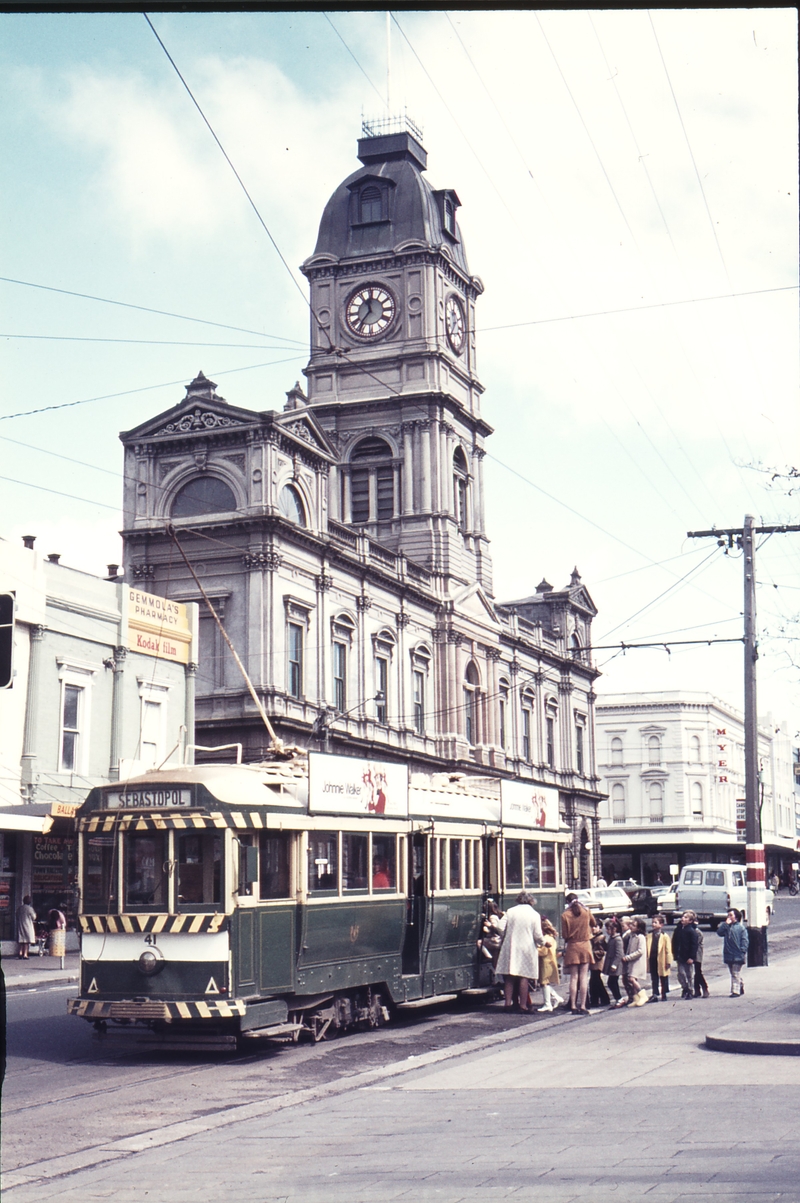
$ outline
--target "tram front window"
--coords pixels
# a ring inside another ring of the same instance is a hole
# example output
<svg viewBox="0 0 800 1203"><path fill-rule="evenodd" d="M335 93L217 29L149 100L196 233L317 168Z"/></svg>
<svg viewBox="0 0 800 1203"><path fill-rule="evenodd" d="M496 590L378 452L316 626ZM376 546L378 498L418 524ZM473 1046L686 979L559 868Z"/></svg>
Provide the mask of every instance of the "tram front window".
<svg viewBox="0 0 800 1203"><path fill-rule="evenodd" d="M177 898L179 906L204 905L218 904L221 899L221 870L222 840L220 835L209 833L197 834L182 834L177 837Z"/></svg>
<svg viewBox="0 0 800 1203"><path fill-rule="evenodd" d="M268 834L264 831L260 835L260 900L285 899L290 897L290 875L289 838L287 834Z"/></svg>
<svg viewBox="0 0 800 1203"><path fill-rule="evenodd" d="M129 833L126 838L125 871L125 906L167 906L167 879L164 866L167 860L166 840L164 835Z"/></svg>
<svg viewBox="0 0 800 1203"><path fill-rule="evenodd" d="M372 862L373 866L372 883L372 888L374 892L386 890L392 891L396 889L396 843L394 835L388 836L372 835Z"/></svg>
<svg viewBox="0 0 800 1203"><path fill-rule="evenodd" d="M338 842L337 833L310 832L308 847L308 888L311 893L322 892L336 892L338 888Z"/></svg>
<svg viewBox="0 0 800 1203"><path fill-rule="evenodd" d="M344 833L342 837L342 882L344 890L367 890L368 836L350 833Z"/></svg>
<svg viewBox="0 0 800 1203"><path fill-rule="evenodd" d="M116 837L112 835L88 835L85 837L84 854L83 910L87 912L103 913L116 911L117 878L116 873Z"/></svg>

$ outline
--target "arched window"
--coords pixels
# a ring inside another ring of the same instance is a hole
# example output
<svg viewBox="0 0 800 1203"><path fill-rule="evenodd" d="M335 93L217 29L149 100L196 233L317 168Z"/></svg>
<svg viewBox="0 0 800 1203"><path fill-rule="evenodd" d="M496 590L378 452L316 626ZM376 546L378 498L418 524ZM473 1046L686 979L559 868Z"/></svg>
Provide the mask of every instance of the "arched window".
<svg viewBox="0 0 800 1203"><path fill-rule="evenodd" d="M469 745L474 746L479 742L478 721L478 690L480 679L478 671L474 663L470 661L467 667L465 677L464 692L465 735Z"/></svg>
<svg viewBox="0 0 800 1203"><path fill-rule="evenodd" d="M463 449L459 446L455 450L453 458L453 490L455 517L460 530L464 533L468 527L468 486L469 474L467 462Z"/></svg>
<svg viewBox="0 0 800 1203"><path fill-rule="evenodd" d="M662 823L664 818L664 810L663 785L659 782L651 782L649 786L650 820L651 823Z"/></svg>
<svg viewBox="0 0 800 1203"><path fill-rule="evenodd" d="M304 506L298 490L292 484L285 484L280 492L278 501L281 515L298 526L303 527L307 526Z"/></svg>
<svg viewBox="0 0 800 1203"><path fill-rule="evenodd" d="M624 763L623 754L623 742L621 738L616 736L611 739L611 765L621 765Z"/></svg>
<svg viewBox="0 0 800 1203"><path fill-rule="evenodd" d="M693 763L701 763L702 758L701 741L699 736L695 734L691 736L690 745L690 758Z"/></svg>
<svg viewBox="0 0 800 1203"><path fill-rule="evenodd" d="M383 219L383 208L381 191L376 185L370 185L362 189L360 196L360 221L364 223L379 222Z"/></svg>
<svg viewBox="0 0 800 1203"><path fill-rule="evenodd" d="M530 762L533 758L532 734L533 726L534 696L532 690L526 689L521 693L521 753L524 760Z"/></svg>
<svg viewBox="0 0 800 1203"><path fill-rule="evenodd" d="M395 638L391 631L383 630L373 636L374 662L374 700L376 721L381 724L388 725L390 712L390 677L391 663L395 648Z"/></svg>
<svg viewBox="0 0 800 1203"><path fill-rule="evenodd" d="M623 824L626 820L625 797L625 789L623 783L616 783L612 785L611 800L611 816L614 824Z"/></svg>
<svg viewBox="0 0 800 1203"><path fill-rule="evenodd" d="M233 490L223 481L213 476L200 476L191 480L180 489L173 500L171 514L172 518L180 518L236 511L237 505Z"/></svg>
<svg viewBox="0 0 800 1203"><path fill-rule="evenodd" d="M348 677L350 650L355 634L355 624L348 614L340 614L332 621L332 664L333 702L337 711L344 713L348 707Z"/></svg>
<svg viewBox="0 0 800 1203"><path fill-rule="evenodd" d="M554 769L556 766L556 734L557 704L553 701L549 701L546 708L545 727L545 743L546 763L549 768Z"/></svg>
<svg viewBox="0 0 800 1203"><path fill-rule="evenodd" d="M657 735L651 735L648 739L648 761L650 765L661 765L661 738Z"/></svg>
<svg viewBox="0 0 800 1203"><path fill-rule="evenodd" d="M691 788L691 792L692 812L693 816L697 816L702 817L703 813L703 791L701 782L693 782Z"/></svg>
<svg viewBox="0 0 800 1203"><path fill-rule="evenodd" d="M420 646L411 652L412 695L413 715L413 728L417 735L424 735L426 731L426 726L428 683L431 659L430 652L425 646Z"/></svg>
<svg viewBox="0 0 800 1203"><path fill-rule="evenodd" d="M506 751L508 744L508 735L507 728L509 712L510 686L509 682L505 680L501 680L499 686L499 744L502 749Z"/></svg>
<svg viewBox="0 0 800 1203"><path fill-rule="evenodd" d="M392 462L392 449L384 440L376 437L370 437L361 440L352 451L350 473L351 521L353 525L364 526L371 522L390 521L394 515L394 468Z"/></svg>

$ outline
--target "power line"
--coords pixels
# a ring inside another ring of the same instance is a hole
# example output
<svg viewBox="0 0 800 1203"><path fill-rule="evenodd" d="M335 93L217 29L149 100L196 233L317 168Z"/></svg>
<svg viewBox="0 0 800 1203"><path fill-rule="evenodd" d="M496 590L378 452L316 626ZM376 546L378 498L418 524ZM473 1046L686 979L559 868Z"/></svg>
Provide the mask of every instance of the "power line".
<svg viewBox="0 0 800 1203"><path fill-rule="evenodd" d="M10 414L0 415L0 421L4 421L77 406L98 401L118 398L167 387L186 386L185 378L182 379L159 383L109 394L41 407L26 411L20 411ZM216 370L212 372L213 377L275 366L285 363L294 362L306 356L294 355L284 359L232 369Z"/></svg>
<svg viewBox="0 0 800 1203"><path fill-rule="evenodd" d="M688 582L688 578L693 574L700 571L712 558L717 552L718 548L714 548L704 560L690 568L684 576L675 581L671 585L625 620L619 623L607 633L606 637L627 624L662 599L669 593Z"/></svg>
<svg viewBox="0 0 800 1203"><path fill-rule="evenodd" d="M292 339L272 333L268 333L217 322L197 317L162 310L122 301L33 282L0 276L0 281L16 285L126 308L156 315L204 324L218 328L268 338L274 338L284 342L302 344L299 340Z"/></svg>
<svg viewBox="0 0 800 1203"><path fill-rule="evenodd" d="M43 486L37 485L31 482L19 480L5 476L0 476L0 480L41 491L47 492L62 497L95 506L113 510L118 513L120 506L113 506L102 502L89 499Z"/></svg>
<svg viewBox="0 0 800 1203"><path fill-rule="evenodd" d="M283 350L290 349L285 346L272 346L261 344L246 344L220 343L174 340L119 338L88 336L76 336L41 334L0 333L0 338L9 339L52 341L64 341L121 344L166 346L177 346L236 349Z"/></svg>
<svg viewBox="0 0 800 1203"><path fill-rule="evenodd" d="M368 74L342 35L334 24L330 16L327 12L322 12L323 15L346 50L379 98L382 105L386 103L385 99Z"/></svg>

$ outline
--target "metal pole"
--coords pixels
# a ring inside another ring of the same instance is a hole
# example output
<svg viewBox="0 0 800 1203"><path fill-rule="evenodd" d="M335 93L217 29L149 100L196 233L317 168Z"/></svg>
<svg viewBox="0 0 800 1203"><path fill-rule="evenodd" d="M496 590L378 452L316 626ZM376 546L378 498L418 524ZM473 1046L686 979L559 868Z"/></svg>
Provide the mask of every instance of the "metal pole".
<svg viewBox="0 0 800 1203"><path fill-rule="evenodd" d="M758 723L756 673L756 663L758 656L756 622L754 520L753 515L745 515L742 537L744 584L744 692L745 722L745 789L748 933L749 937L748 964L752 966L764 966L767 962L765 875L765 858L760 825L758 763Z"/></svg>

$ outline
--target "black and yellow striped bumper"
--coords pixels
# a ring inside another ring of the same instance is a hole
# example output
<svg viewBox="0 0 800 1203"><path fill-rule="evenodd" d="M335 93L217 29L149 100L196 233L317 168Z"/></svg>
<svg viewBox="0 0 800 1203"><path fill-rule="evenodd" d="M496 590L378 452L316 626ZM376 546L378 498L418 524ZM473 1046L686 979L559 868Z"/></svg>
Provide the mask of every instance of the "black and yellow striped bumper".
<svg viewBox="0 0 800 1203"><path fill-rule="evenodd" d="M195 934L203 932L217 933L225 929L227 916L221 913L205 914L138 914L80 915L81 932L88 933L136 934L150 932L155 934L166 933L186 933Z"/></svg>
<svg viewBox="0 0 800 1203"><path fill-rule="evenodd" d="M211 1001L197 1000L176 1002L156 1000L137 1001L130 1000L101 1001L81 999L69 999L67 1005L69 1014L92 1020L160 1020L165 1021L231 1019L245 1015L246 1005L242 1000L217 1000Z"/></svg>

